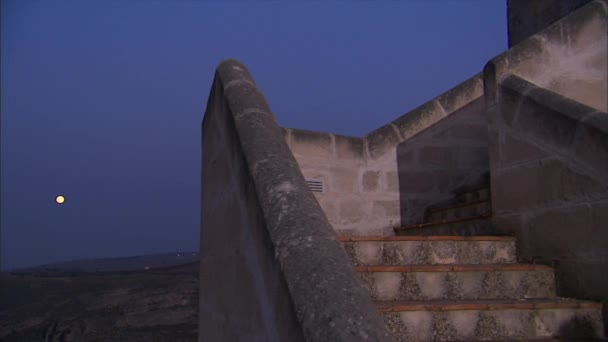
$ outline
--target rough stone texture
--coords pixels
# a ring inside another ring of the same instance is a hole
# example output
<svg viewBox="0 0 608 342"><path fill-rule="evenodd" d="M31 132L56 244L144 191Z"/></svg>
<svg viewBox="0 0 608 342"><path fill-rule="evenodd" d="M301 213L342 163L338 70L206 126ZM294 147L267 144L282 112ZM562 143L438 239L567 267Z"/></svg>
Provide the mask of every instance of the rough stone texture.
<svg viewBox="0 0 608 342"><path fill-rule="evenodd" d="M384 341L389 338L382 322L353 269L347 267L348 257L335 238L335 233L308 186L286 142L309 146L313 140L334 141L321 134L287 134L277 126L268 106L245 67L237 61L227 60L218 67L203 122L203 143L201 243L199 341L263 340L350 341ZM334 149L314 149L325 153Z"/></svg>
<svg viewBox="0 0 608 342"><path fill-rule="evenodd" d="M608 6L605 1L592 1L545 28L533 36L521 42L489 62L485 69L484 76L494 78L483 81L486 92L496 92L487 88L489 83L499 83L506 73L512 73L531 81L537 85L601 111L608 111L608 102L605 97L608 92L607 32L608 31L607 18Z"/></svg>
<svg viewBox="0 0 608 342"><path fill-rule="evenodd" d="M406 225L422 223L424 210L429 205L452 198L452 190L464 185L471 185L478 182L482 175L488 172L489 168L487 145L487 121L484 114L484 104L482 98L467 98L470 102L466 104L452 92L451 98L458 98L462 106L445 118L420 133L409 138L397 147L399 185L402 210L402 225ZM463 88L466 94L477 94L477 90L472 92L471 87L476 84L469 81L470 85ZM417 156L417 160L399 159L403 156L413 156ZM443 102L447 102L450 97L446 95L442 95ZM452 99L450 108L454 107Z"/></svg>
<svg viewBox="0 0 608 342"><path fill-rule="evenodd" d="M401 272L362 272L361 276L365 285L374 300L385 301L403 300L408 301L433 300L465 300L498 299L543 298L555 298L555 284L552 270L483 271L465 272L456 272L434 271L429 269L423 271ZM421 291L411 291L417 288Z"/></svg>
<svg viewBox="0 0 608 342"><path fill-rule="evenodd" d="M608 200L608 131L606 127L607 114L603 113L608 103L606 87L608 62L606 50L606 1L592 1L489 62L484 71L485 104L490 126L489 154L491 177L493 222L496 229L504 233L515 233L518 238L520 259L525 260L537 260L555 265L558 294L563 296L601 300L608 298L608 278L599 269L608 269L608 248L603 233L607 218L593 218L593 208L604 207Z"/></svg>
<svg viewBox="0 0 608 342"><path fill-rule="evenodd" d="M438 311L413 311L385 312L385 324L393 337L393 341L455 341L496 340L501 341L519 339L533 339L550 338L556 336L575 339L596 338L603 335L598 309L522 309L500 310L460 310Z"/></svg>
<svg viewBox="0 0 608 342"><path fill-rule="evenodd" d="M464 241L460 240L452 241L437 241L433 240L427 241L421 240L419 241L397 241L393 242L383 241L369 241L345 242L344 247L354 264L358 266L375 265L395 265L411 264L415 265L424 264L436 265L449 264L487 264L510 263L516 262L515 245L514 241Z"/></svg>

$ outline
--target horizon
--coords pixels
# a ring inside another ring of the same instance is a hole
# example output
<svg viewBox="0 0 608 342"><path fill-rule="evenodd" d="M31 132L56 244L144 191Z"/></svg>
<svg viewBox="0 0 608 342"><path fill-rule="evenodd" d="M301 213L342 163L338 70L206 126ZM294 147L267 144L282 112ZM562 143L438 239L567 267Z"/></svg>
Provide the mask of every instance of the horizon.
<svg viewBox="0 0 608 342"><path fill-rule="evenodd" d="M405 3L294 4L219 2L52 2L2 0L1 55L1 192L0 271L90 258L99 259L170 253L174 250L199 250L201 124L216 65L223 59L234 58L246 64L269 104L280 126L360 136L395 119L481 72L486 62L507 49L506 1L413 1ZM66 196L63 204L54 203L57 195Z"/></svg>

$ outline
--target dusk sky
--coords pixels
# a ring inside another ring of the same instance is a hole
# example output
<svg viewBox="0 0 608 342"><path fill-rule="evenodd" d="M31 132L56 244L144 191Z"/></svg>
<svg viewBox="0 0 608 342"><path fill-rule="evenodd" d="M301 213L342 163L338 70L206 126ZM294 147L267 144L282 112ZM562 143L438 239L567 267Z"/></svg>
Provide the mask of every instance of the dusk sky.
<svg viewBox="0 0 608 342"><path fill-rule="evenodd" d="M148 0L97 1L1 0L1 196L0 267L7 269L82 258L111 257L199 250L201 124L216 65L225 58L235 58L247 65L281 126L361 136L398 117L481 71L487 61L507 49L506 0L336 1L301 2ZM66 202L60 206L53 201L58 194L65 195Z"/></svg>

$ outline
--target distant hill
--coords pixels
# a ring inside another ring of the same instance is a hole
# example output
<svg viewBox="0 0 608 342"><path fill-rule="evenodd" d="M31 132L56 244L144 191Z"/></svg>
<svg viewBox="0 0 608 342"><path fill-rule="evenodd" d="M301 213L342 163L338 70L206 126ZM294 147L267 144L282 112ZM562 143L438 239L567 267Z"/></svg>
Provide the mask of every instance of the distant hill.
<svg viewBox="0 0 608 342"><path fill-rule="evenodd" d="M173 253L122 258L80 260L4 272L0 273L0 341L7 342L48 341L168 341L197 341L198 294L198 253Z"/></svg>
<svg viewBox="0 0 608 342"><path fill-rule="evenodd" d="M161 268L168 267L195 262L199 260L199 256L198 252L176 252L174 253L154 254L128 257L106 258L82 259L50 264L18 269L7 270L4 272L15 273L37 273L41 275L48 273L52 274L78 272L76 273L105 272L114 272L140 270Z"/></svg>

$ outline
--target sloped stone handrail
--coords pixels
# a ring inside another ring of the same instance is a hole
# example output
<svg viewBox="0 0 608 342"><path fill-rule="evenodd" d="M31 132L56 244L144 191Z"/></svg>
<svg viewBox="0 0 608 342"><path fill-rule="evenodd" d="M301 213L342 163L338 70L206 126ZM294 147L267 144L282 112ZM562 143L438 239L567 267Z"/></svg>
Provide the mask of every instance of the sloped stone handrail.
<svg viewBox="0 0 608 342"><path fill-rule="evenodd" d="M226 252L221 245L209 245L205 239L213 237L215 230L233 228L210 225L223 219L221 215L233 215L224 209L230 202L221 200L236 188L243 188L241 197L250 196L255 203L249 203L244 210L260 210L258 223L253 223L266 238L266 245L245 237L247 248L270 250L275 254L269 262L278 264L279 276L286 286L301 333L305 341L388 341L388 335L381 318L351 265L324 213L311 192L284 138L282 129L277 125L269 107L245 66L234 60L226 60L218 66L203 123L203 193L201 233L201 322L206 319L206 314L213 315L211 311L223 307L222 299L215 300L217 305L210 309L204 298L204 292L217 291L217 296L226 296L224 301L229 302L232 294L222 292L222 284L213 284L213 280L205 278L209 271L203 267L214 267L204 261L206 257L213 258ZM221 179L222 171L213 171L214 163L221 165L221 158L243 159L243 175L237 180ZM215 120L215 127L223 127L225 136L234 135L232 146L225 146L222 151L213 151L215 142L222 139L216 131L209 124ZM256 336L263 340L291 336L289 331L284 335ZM231 329L230 324L239 325L228 320L220 323L218 329ZM275 312L267 313L276 322L282 318ZM210 179L208 174L218 172L217 179ZM206 331L200 331L199 339L205 340ZM229 317L231 312L222 312L218 316ZM265 287L277 286L266 281ZM213 196L207 194L217 189ZM261 306L261 312L269 310ZM225 267L232 267L226 262Z"/></svg>

